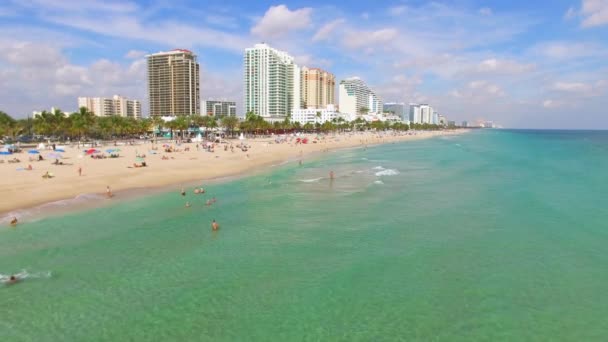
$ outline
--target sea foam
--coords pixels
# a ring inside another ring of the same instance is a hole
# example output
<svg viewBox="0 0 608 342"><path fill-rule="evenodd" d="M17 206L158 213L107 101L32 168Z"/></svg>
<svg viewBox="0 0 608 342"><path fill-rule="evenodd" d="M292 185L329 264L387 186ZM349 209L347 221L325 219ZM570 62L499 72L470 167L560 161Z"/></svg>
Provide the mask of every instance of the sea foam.
<svg viewBox="0 0 608 342"><path fill-rule="evenodd" d="M397 175L400 173L396 170L392 169L385 169L387 170L380 171L375 173L376 176L392 176Z"/></svg>

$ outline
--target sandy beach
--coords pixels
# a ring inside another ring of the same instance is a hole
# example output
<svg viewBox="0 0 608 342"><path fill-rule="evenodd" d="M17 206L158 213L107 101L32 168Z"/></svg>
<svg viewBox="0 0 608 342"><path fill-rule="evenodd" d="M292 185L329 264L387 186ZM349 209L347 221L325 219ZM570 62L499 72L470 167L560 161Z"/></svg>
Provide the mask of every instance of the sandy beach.
<svg viewBox="0 0 608 342"><path fill-rule="evenodd" d="M94 159L83 152L87 147L67 146L60 160L65 165L53 165L55 160L47 157L53 150L41 150L40 154L46 159L42 161L29 161L39 157L35 154L28 154L26 149L20 153L0 157L4 162L0 164L0 217L10 217L15 210L34 207L46 203L88 194L104 195L109 185L114 193L124 190L154 187L162 187L174 184L178 190L181 183L240 175L245 175L255 169L292 160L305 160L313 154L336 149L429 138L434 136L460 134L467 130L451 131L392 133L379 134L370 132L328 135L314 143L315 134L308 136L308 144L296 144L295 138L287 137L286 142L280 143L274 142L279 136L244 140L245 144L251 147L245 152L235 146L241 142L237 139L227 139L224 144L217 144L213 152L204 151L200 143L188 143L178 144L166 141L155 144L137 140L134 145L121 143L95 147L107 156L107 149L120 148L119 158ZM147 167L133 168L137 154L144 154ZM170 144L175 151L168 154L162 144ZM41 177L48 171L54 178L46 179ZM8 163L8 159L19 158L20 163ZM224 149L224 145L234 145L234 151ZM29 164L33 170L27 170ZM77 171L82 168L82 175Z"/></svg>

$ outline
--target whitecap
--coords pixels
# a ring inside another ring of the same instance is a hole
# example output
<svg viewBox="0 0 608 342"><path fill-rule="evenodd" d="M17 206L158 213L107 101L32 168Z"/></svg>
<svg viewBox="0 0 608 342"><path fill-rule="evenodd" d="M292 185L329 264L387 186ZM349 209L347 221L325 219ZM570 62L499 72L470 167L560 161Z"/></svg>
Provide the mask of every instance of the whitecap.
<svg viewBox="0 0 608 342"><path fill-rule="evenodd" d="M392 169L385 169L387 170L380 171L375 173L376 176L392 176L397 175L400 173L396 170Z"/></svg>
<svg viewBox="0 0 608 342"><path fill-rule="evenodd" d="M314 182L317 182L322 179L324 178L320 177L319 178L309 179L301 179L298 181L308 183Z"/></svg>
<svg viewBox="0 0 608 342"><path fill-rule="evenodd" d="M385 168L381 166L377 166L371 169L375 170L385 170Z"/></svg>
<svg viewBox="0 0 608 342"><path fill-rule="evenodd" d="M373 184L378 184L381 185L385 183L379 180L377 180L373 182L375 183Z"/></svg>

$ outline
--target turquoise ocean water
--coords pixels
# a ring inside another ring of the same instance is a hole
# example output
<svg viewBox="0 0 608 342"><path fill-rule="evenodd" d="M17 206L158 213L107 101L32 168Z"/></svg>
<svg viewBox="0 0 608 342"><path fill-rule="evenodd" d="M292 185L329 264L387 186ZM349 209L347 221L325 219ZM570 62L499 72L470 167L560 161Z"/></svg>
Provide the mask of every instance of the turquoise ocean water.
<svg viewBox="0 0 608 342"><path fill-rule="evenodd" d="M25 269L31 276L20 284L0 287L0 336L9 341L195 341L386 341L557 340L584 341L605 340L608 333L608 208L608 132L516 131L479 131L464 135L327 153L298 167L295 162L243 179L209 185L205 196L187 195L194 207L184 208L185 201L177 191L126 201L117 201L106 207L24 223L15 229L0 227L0 273L5 275ZM219 233L209 230L212 218L222 224ZM217 204L205 208L204 201L215 195ZM332 182L326 176L333 169L337 178Z"/></svg>

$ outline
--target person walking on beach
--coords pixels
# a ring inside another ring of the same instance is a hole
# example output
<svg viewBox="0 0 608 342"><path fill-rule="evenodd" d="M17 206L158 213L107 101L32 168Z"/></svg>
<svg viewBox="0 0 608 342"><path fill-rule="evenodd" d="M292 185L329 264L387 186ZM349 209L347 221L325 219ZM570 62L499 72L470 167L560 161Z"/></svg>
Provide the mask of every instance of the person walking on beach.
<svg viewBox="0 0 608 342"><path fill-rule="evenodd" d="M78 171L79 176L82 176L82 168L83 167L79 166Z"/></svg>
<svg viewBox="0 0 608 342"><path fill-rule="evenodd" d="M219 225L216 221L215 218L212 222L212 229L213 231L217 231L219 229Z"/></svg>
<svg viewBox="0 0 608 342"><path fill-rule="evenodd" d="M110 186L107 186L106 191L106 196L109 198L113 197L113 196Z"/></svg>

